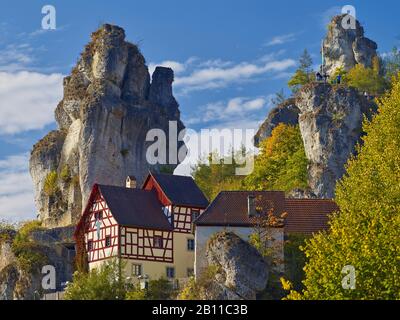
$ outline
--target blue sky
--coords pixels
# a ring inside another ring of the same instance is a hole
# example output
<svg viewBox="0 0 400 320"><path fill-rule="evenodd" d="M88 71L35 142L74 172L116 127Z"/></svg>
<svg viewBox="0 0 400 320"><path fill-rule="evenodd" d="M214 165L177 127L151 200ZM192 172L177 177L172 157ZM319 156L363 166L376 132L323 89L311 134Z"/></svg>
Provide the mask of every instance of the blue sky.
<svg viewBox="0 0 400 320"><path fill-rule="evenodd" d="M105 22L119 25L125 29L128 40L139 45L151 70L160 64L172 67L176 71L174 93L179 103L183 120L188 127L197 130L204 128L256 128L263 121L271 106L270 97L282 88L289 94L286 85L289 75L295 70L298 57L306 47L312 55L316 65L320 62L319 49L329 17L340 12L342 6L348 4L355 6L357 17L365 28L366 36L377 42L380 54L387 52L395 45L400 45L400 31L397 14L400 8L398 1L382 1L378 3L369 1L273 1L174 1L34 1L2 0L0 6L0 219L34 217L32 185L27 169L29 152L33 144L55 126L53 112L62 94L62 77L69 73L92 32ZM57 28L54 32L41 30L42 7L50 3L56 8Z"/></svg>

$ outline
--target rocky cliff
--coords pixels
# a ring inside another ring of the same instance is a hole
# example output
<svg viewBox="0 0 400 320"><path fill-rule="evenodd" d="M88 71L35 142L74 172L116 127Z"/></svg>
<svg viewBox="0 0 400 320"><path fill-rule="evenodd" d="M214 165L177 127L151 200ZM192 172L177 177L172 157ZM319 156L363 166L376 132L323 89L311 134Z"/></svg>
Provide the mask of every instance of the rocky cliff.
<svg viewBox="0 0 400 320"><path fill-rule="evenodd" d="M322 49L324 57L324 70L328 75L332 75L337 68L342 68L347 71L354 67L357 64L361 64L367 67L371 67L373 58L377 56L377 44L364 36L364 30L357 19L355 22L355 28L343 28L342 22L345 17L344 15L340 15L333 18L331 22L328 26L328 32L326 38L324 39Z"/></svg>
<svg viewBox="0 0 400 320"><path fill-rule="evenodd" d="M295 190L288 196L303 198L311 198L318 197L333 198L336 181L342 177L345 171L344 166L349 158L355 151L356 144L360 141L362 134L362 121L364 116L370 117L376 110L376 104L354 89L341 85L333 85L315 82L304 86L295 96L273 108L255 136L255 144L270 136L273 129L280 123L295 125L299 124L307 158L309 162L308 173L310 190ZM328 33L323 42L324 69L331 76L338 67L348 71L357 64L362 64L367 67L371 67L373 58L377 56L377 46L375 42L364 37L364 29L357 20L354 29L344 29L342 25L343 15L334 17L328 27Z"/></svg>
<svg viewBox="0 0 400 320"><path fill-rule="evenodd" d="M267 286L269 265L254 247L249 244L233 233L229 232L221 232L214 235L207 244L206 255L208 265L216 267L217 272L213 280L213 284L209 287L206 293L207 295L206 299L229 300L242 300L240 299L253 300L256 298L256 294L264 289Z"/></svg>
<svg viewBox="0 0 400 320"><path fill-rule="evenodd" d="M29 236L29 242L25 244L24 251L15 247L14 240L16 236L16 231L0 229L0 300L38 300L43 294L62 290L64 282L72 280L73 267L74 263L74 250L65 243L72 243L72 235L75 228L59 228L51 230L36 231ZM42 274L42 267L49 264L55 268L55 282L56 288L53 290L45 290L42 285L42 281L45 274ZM38 263L32 263L32 261L38 261Z"/></svg>
<svg viewBox="0 0 400 320"><path fill-rule="evenodd" d="M93 184L98 183L114 185L123 185L127 175L135 175L140 183L149 169L159 170L161 165L150 165L146 159L146 149L153 142L146 142L146 134L151 129L158 128L163 130L168 138L169 121L177 121L178 131L184 128L180 118L178 104L172 94L173 71L169 68L157 67L150 82L150 75L143 56L137 46L125 41L125 33L123 29L106 23L91 35L91 41L85 48L71 74L64 79L64 97L55 110L55 116L59 129L50 133L33 147L30 162L30 171L34 184L36 205L39 217L47 227L70 225L76 222L86 202ZM177 165L171 164L169 168L174 169Z"/></svg>
<svg viewBox="0 0 400 320"><path fill-rule="evenodd" d="M295 98L290 98L281 103L272 109L269 113L266 119L260 127L257 132L254 138L254 142L255 146L259 146L259 143L270 136L274 128L281 123L292 125L298 125L298 120L299 110L295 104Z"/></svg>
<svg viewBox="0 0 400 320"><path fill-rule="evenodd" d="M299 119L299 125L309 165L308 169L309 185L312 191L317 197L328 198L333 198L336 181L342 177L345 171L345 165L350 156L355 153L356 144L360 142L362 134L362 122L364 116L370 117L376 109L376 105L361 94L355 89L342 86L333 86L321 83L315 83L303 87L299 92L296 98L296 104L300 110Z"/></svg>

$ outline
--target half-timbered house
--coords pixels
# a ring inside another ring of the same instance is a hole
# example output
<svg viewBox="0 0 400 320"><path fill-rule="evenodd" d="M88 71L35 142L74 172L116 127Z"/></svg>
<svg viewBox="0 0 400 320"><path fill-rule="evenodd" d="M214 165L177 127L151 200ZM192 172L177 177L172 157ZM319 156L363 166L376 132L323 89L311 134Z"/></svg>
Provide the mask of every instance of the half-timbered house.
<svg viewBox="0 0 400 320"><path fill-rule="evenodd" d="M98 184L94 185L85 210L78 225L77 230L84 227L84 241L90 269L96 268L109 259L117 258L125 261L127 277L134 279L139 276L147 276L153 279L157 279L161 277L172 279L184 279L193 274L194 268L194 236L192 232L192 222L207 208L208 202L204 195L191 177L149 173L142 187L137 189L135 178L131 176L127 178L126 187L109 186Z"/></svg>

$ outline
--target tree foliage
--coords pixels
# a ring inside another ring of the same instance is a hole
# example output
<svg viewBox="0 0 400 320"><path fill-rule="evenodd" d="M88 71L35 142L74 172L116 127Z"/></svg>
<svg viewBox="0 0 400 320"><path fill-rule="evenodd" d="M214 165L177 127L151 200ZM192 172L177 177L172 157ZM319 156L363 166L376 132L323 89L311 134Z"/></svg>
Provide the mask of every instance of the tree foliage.
<svg viewBox="0 0 400 320"><path fill-rule="evenodd" d="M236 153L232 152L232 157L222 157L216 152L214 152L208 156L207 160L201 159L193 169L193 176L196 183L210 201L214 199L217 194L221 191L225 191L240 190L243 177L236 175L236 169L242 167L235 159L239 159L239 153L246 153L244 149Z"/></svg>
<svg viewBox="0 0 400 320"><path fill-rule="evenodd" d="M330 230L319 234L307 241L304 250L308 261L305 267L306 277L304 281L305 290L300 294L293 291L288 298L299 299L400 299L400 175L400 81L396 80L392 85L392 90L379 100L379 113L370 121L365 121L363 128L366 133L362 146L358 148L358 156L348 161L347 174L339 183L336 190L336 201L340 208L340 212L333 215L330 220ZM345 274L341 273L345 266L354 266L356 273L355 290L345 289L341 285Z"/></svg>
<svg viewBox="0 0 400 320"><path fill-rule="evenodd" d="M73 282L69 283L66 289L65 298L67 300L121 300L125 299L127 289L127 285L122 276L120 263L116 259L103 264L100 268L96 268L87 273L75 271L73 278Z"/></svg>
<svg viewBox="0 0 400 320"><path fill-rule="evenodd" d="M381 74L381 66L379 58L375 57L373 60L373 64L372 68L368 68L361 64L358 64L350 70L349 70L344 79L344 82L349 86L356 88L361 91L370 94L375 95L379 95L383 93L387 88L387 83L384 78Z"/></svg>
<svg viewBox="0 0 400 320"><path fill-rule="evenodd" d="M280 190L288 192L298 188L302 189L307 188L308 184L307 179L307 166L308 162L305 154L304 147L299 128L298 126L292 126L284 124L279 124L272 132L271 136L261 142L260 147L261 150L255 161L254 171L244 179L244 184L245 188L251 190Z"/></svg>
<svg viewBox="0 0 400 320"><path fill-rule="evenodd" d="M306 49L305 49L303 53L299 59L299 67L296 71L292 78L289 80L288 85L291 90L295 92L299 90L300 87L304 85L313 81L312 60L311 56L310 55Z"/></svg>

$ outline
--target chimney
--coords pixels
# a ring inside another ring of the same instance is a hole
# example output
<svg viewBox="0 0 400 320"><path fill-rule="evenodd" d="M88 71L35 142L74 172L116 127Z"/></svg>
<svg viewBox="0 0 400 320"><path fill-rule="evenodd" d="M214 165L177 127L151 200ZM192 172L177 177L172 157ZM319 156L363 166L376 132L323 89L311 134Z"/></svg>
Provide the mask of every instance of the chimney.
<svg viewBox="0 0 400 320"><path fill-rule="evenodd" d="M255 197L254 195L248 195L247 199L248 201L248 215L249 217L256 216L256 212Z"/></svg>
<svg viewBox="0 0 400 320"><path fill-rule="evenodd" d="M126 180L126 188L136 189L137 185L137 182L135 177L133 176L128 176Z"/></svg>

